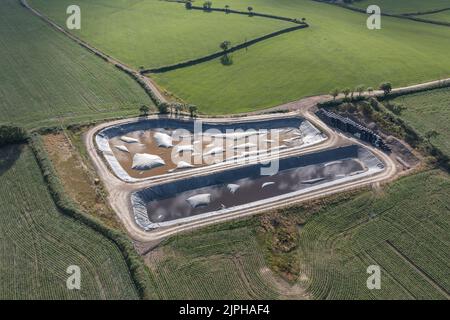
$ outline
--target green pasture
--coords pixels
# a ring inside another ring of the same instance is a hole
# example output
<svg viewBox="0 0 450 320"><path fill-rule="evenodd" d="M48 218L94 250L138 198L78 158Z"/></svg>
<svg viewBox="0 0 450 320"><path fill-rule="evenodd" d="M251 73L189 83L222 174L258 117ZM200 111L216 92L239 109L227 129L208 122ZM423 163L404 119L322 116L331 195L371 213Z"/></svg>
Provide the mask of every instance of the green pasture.
<svg viewBox="0 0 450 320"><path fill-rule="evenodd" d="M143 104L151 105L151 100L135 81L128 76L89 52L52 28L21 6L17 0L2 0L0 6L0 123L12 122L31 128L54 124L68 120L86 121L117 116L137 114L139 106Z"/></svg>
<svg viewBox="0 0 450 320"><path fill-rule="evenodd" d="M260 0L254 7L280 15L294 14L305 16L310 24L310 28L297 32L287 34L253 46L246 51L241 51L233 54L234 65L225 67L218 61L212 61L199 65L162 74L153 75L160 85L172 92L182 99L198 105L201 112L215 114L247 112L274 106L308 96L327 93L334 88L354 87L360 84L376 87L383 81L388 80L398 87L450 76L450 60L448 54L450 50L450 28L394 18L382 18L382 30L367 30L366 25L366 15L330 5L310 1ZM242 8L255 1L246 0L232 6Z"/></svg>
<svg viewBox="0 0 450 320"><path fill-rule="evenodd" d="M420 133L424 135L428 132L434 130L438 133L438 137L433 137L430 141L448 155L450 155L450 88L429 91L402 96L392 100L392 102L399 104L405 108L401 113L401 117L405 119L410 124Z"/></svg>
<svg viewBox="0 0 450 320"><path fill-rule="evenodd" d="M335 88L354 87L360 84L377 87L380 82L388 80L398 87L450 76L450 60L447 55L450 50L450 28L394 18L383 17L381 30L368 30L366 26L366 15L327 4L306 0L220 0L212 2L215 8L227 5L234 9L245 10L251 5L254 11L290 17L306 18L310 28L289 33L260 43L232 55L234 63L230 66L224 66L217 60L162 74L151 75L160 85L182 100L197 105L202 113L219 114L247 112L270 107L307 96L326 93ZM140 1L108 0L110 1L81 2L83 22L79 35L84 39L131 65L156 66L202 55L218 49L218 43L227 38L234 42L276 29L270 26L273 22L280 28L280 22L267 19L257 23L255 18L231 14L194 12L184 9L182 4L151 0L144 2ZM64 7L69 1L52 1L32 0L32 4L62 24L65 18ZM250 24L253 28L244 28L236 22ZM230 18L237 23L227 23Z"/></svg>
<svg viewBox="0 0 450 320"><path fill-rule="evenodd" d="M438 12L440 13L429 14L417 16L419 18L426 19L434 21L442 22L446 22L450 23L450 10L446 10L448 11Z"/></svg>
<svg viewBox="0 0 450 320"><path fill-rule="evenodd" d="M408 13L425 12L433 10L446 8L450 8L450 0L365 0L361 1L356 1L351 5L362 8L366 8L370 5L378 5L383 11L391 13Z"/></svg>
<svg viewBox="0 0 450 320"><path fill-rule="evenodd" d="M266 34L295 25L291 23L270 19L215 12L205 12L197 10L186 10L184 4L158 0L139 1L133 0L81 0L77 2L81 9L82 22L81 30L72 32L109 54L136 68L141 67L149 68L162 66L200 57L220 50L220 43L226 40L230 41L232 45ZM67 17L66 8L74 2L70 0L31 0L32 5L65 27ZM193 4L201 6L200 1Z"/></svg>

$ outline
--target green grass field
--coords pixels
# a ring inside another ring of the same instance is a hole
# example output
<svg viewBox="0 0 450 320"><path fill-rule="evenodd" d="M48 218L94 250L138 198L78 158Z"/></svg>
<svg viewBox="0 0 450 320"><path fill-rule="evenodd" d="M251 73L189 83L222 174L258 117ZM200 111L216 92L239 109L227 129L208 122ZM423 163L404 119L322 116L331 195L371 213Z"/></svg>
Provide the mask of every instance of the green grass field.
<svg viewBox="0 0 450 320"><path fill-rule="evenodd" d="M78 121L85 121L123 115L137 114L137 110L141 104L151 105L150 99L134 80L98 58L53 29L19 5L19 1L13 0L0 1L0 67L2 71L0 75L0 113L0 123L12 122L32 128L57 123L60 116Z"/></svg>
<svg viewBox="0 0 450 320"><path fill-rule="evenodd" d="M353 5L362 8L366 8L370 5L378 5L383 11L393 13L409 13L424 12L432 10L446 8L450 8L450 0L390 0L364 0L362 1L354 2Z"/></svg>
<svg viewBox="0 0 450 320"><path fill-rule="evenodd" d="M384 80L389 80L396 86L402 86L450 76L450 60L447 53L450 49L450 43L444 40L450 38L450 28L393 18L383 18L381 31L371 31L366 28L366 16L335 6L308 1L287 1L261 0L253 7L278 14L298 14L306 17L311 27L298 33L287 34L256 45L244 51L234 54L234 64L229 67L222 66L218 60L191 67L153 76L162 86L185 100L198 105L202 112L215 114L245 112L261 109L298 99L306 96L327 93L334 88L354 87L359 84L376 87ZM232 7L244 7L253 1L242 1Z"/></svg>
<svg viewBox="0 0 450 320"><path fill-rule="evenodd" d="M213 2L214 7L224 7L226 3L235 9L245 10L250 5L258 12L264 12L291 17L305 17L312 27L265 41L233 55L234 65L225 67L217 60L191 67L153 76L160 85L185 101L198 105L201 112L215 114L246 112L265 108L311 95L326 93L336 87L353 87L360 84L377 87L380 82L389 79L396 87L450 76L449 42L444 40L450 38L450 28L393 18L383 18L381 31L371 31L366 28L366 16L339 7L307 0L253 0L233 1L218 0ZM212 13L190 12L177 4L154 1L143 2L114 0L97 6L82 3L86 8L85 29L81 29L81 37L131 64L146 60L154 61L154 65L183 58L175 55L202 55L210 50L216 50L219 42L225 38L225 33L216 30L221 28L240 37L249 37L249 33L236 33L236 29L229 26L227 19L243 20L245 24L254 18ZM33 0L32 4L59 22L63 23L62 2ZM160 40L154 45L140 40L148 33ZM264 27L266 23L255 25L253 33ZM190 18L194 13L208 20ZM123 35L133 27L135 35ZM160 16L164 17L165 24L157 22ZM109 21L94 26L94 21ZM160 60L163 52L168 60ZM167 27L172 23L178 28ZM151 14L146 8L154 8ZM167 50L174 52L167 55ZM187 44L179 38L187 40Z"/></svg>
<svg viewBox="0 0 450 320"><path fill-rule="evenodd" d="M403 118L414 127L417 131L423 135L427 132L435 129L439 134L436 138L432 138L431 142L442 150L445 154L450 155L450 132L449 128L450 118L450 89L448 88L435 90L402 96L392 100L392 101L401 105L406 108L401 114L402 119Z"/></svg>
<svg viewBox="0 0 450 320"><path fill-rule="evenodd" d="M308 296L317 299L437 299L448 298L450 283L448 279L450 243L450 200L447 195L450 191L450 177L440 171L429 171L401 179L390 186L382 193L364 192L353 199L326 205L320 211L309 218L303 228L299 229L298 246L295 254L300 271L296 285L305 289ZM270 298L279 295L279 288L273 286L273 278L269 279L265 273L267 261L263 259L265 250L258 239L259 217L249 220L224 224L171 238L149 256L159 295L165 298ZM368 290L365 283L369 275L366 271L369 265L379 265L381 269L381 290ZM298 208L296 212L289 209L290 214L303 215L307 209Z"/></svg>
<svg viewBox="0 0 450 320"><path fill-rule="evenodd" d="M450 23L450 10L448 10L446 11L432 14L422 15L418 16L419 18L428 19L433 21L446 22Z"/></svg>
<svg viewBox="0 0 450 320"><path fill-rule="evenodd" d="M7 299L138 299L137 293L124 260L117 247L98 233L76 221L65 216L57 210L50 196L32 151L26 146L13 145L0 148L0 231L0 300ZM66 281L69 276L66 271L70 265L78 265L81 270L81 290L67 290Z"/></svg>
<svg viewBox="0 0 450 320"><path fill-rule="evenodd" d="M206 13L198 10L186 10L183 4L157 0L142 1L132 0L100 0L94 1L82 0L77 2L81 9L82 15L82 25L81 30L72 32L94 45L122 61L136 68L142 66L146 68L163 66L195 58L219 51L220 43L227 40L234 44L240 43L262 35L288 27L294 26L292 23L270 19L215 12ZM29 3L43 12L63 26L67 18L66 9L74 1L66 0L33 0Z"/></svg>

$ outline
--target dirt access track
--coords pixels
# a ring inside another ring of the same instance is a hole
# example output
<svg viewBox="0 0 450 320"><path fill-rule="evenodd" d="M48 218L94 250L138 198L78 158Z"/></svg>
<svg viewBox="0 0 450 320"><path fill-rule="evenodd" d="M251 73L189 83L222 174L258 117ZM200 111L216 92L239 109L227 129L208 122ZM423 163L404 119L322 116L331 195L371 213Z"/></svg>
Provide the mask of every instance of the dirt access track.
<svg viewBox="0 0 450 320"><path fill-rule="evenodd" d="M214 122L278 119L282 117L297 115L302 117L318 128L326 135L327 139L317 144L306 147L304 149L281 152L279 157L297 156L351 144L361 145L368 149L384 163L385 169L380 173L363 177L358 180L337 183L332 186L324 187L279 201L274 203L258 205L236 212L215 216L162 228L146 231L139 227L135 221L130 199L133 192L159 184L170 182L192 176L192 171L182 171L173 176L160 178L132 183L128 183L121 180L113 174L97 150L95 143L95 136L102 129L111 126L139 120L138 118L122 120L101 124L89 130L83 138L93 163L108 192L108 200L111 206L118 216L129 234L135 241L144 242L156 241L179 232L256 214L300 202L314 199L345 191L375 184L376 185L390 181L396 177L399 170L393 159L378 149L331 129L325 124L310 110L325 97L313 97L304 99L288 105L289 109L294 111L282 114L258 115L242 118L199 118L199 120ZM216 172L251 164L251 162L244 164L227 164L213 169L206 167L196 171L196 175L206 175ZM270 155L263 160L271 159Z"/></svg>

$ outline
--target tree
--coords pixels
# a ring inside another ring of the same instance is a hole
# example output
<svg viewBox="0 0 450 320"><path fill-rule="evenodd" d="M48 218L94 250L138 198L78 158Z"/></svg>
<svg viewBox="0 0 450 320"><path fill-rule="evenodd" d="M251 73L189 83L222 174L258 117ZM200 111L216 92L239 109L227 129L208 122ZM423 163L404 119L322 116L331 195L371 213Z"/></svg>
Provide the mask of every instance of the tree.
<svg viewBox="0 0 450 320"><path fill-rule="evenodd" d="M189 10L190 9L192 8L192 4L191 0L188 0L185 4L185 8Z"/></svg>
<svg viewBox="0 0 450 320"><path fill-rule="evenodd" d="M304 24L306 22L306 18L302 17L304 18L301 18L301 20Z"/></svg>
<svg viewBox="0 0 450 320"><path fill-rule="evenodd" d="M229 5L225 5L225 12L228 13L230 6Z"/></svg>
<svg viewBox="0 0 450 320"><path fill-rule="evenodd" d="M253 7L250 6L247 8L249 12L249 15L252 15Z"/></svg>
<svg viewBox="0 0 450 320"><path fill-rule="evenodd" d="M175 112L176 116L180 116L179 115L181 112L183 108L183 105L179 103L176 103L174 107L175 107Z"/></svg>
<svg viewBox="0 0 450 320"><path fill-rule="evenodd" d="M355 88L356 92L358 92L358 95L361 96L365 89L364 85L360 85Z"/></svg>
<svg viewBox="0 0 450 320"><path fill-rule="evenodd" d="M212 2L210 1L205 1L203 4L203 9L207 11L210 11L212 6Z"/></svg>
<svg viewBox="0 0 450 320"><path fill-rule="evenodd" d="M221 63L225 66L229 66L233 64L233 59L231 55L226 54L224 55L220 58Z"/></svg>
<svg viewBox="0 0 450 320"><path fill-rule="evenodd" d="M350 93L351 93L351 89L350 88L347 88L343 89L342 93L343 93L346 99L347 99Z"/></svg>
<svg viewBox="0 0 450 320"><path fill-rule="evenodd" d="M389 82L385 82L381 84L379 88L383 91L385 96L387 96L392 90L392 84Z"/></svg>
<svg viewBox="0 0 450 320"><path fill-rule="evenodd" d="M369 93L369 95L372 95L374 90L373 87L368 87L367 90Z"/></svg>
<svg viewBox="0 0 450 320"><path fill-rule="evenodd" d="M229 48L231 44L231 42L226 40L224 41L220 44L220 48L224 51L227 51Z"/></svg>
<svg viewBox="0 0 450 320"><path fill-rule="evenodd" d="M430 130L425 133L425 137L429 144L430 142L431 144L431 139L437 138L439 135L439 133L435 130Z"/></svg>
<svg viewBox="0 0 450 320"><path fill-rule="evenodd" d="M150 110L148 106L144 105L142 105L139 109L139 110L141 114L141 115L146 116L148 116L149 110Z"/></svg>
<svg viewBox="0 0 450 320"><path fill-rule="evenodd" d="M333 98L333 100L337 100L336 99L339 94L339 89L335 88L337 89L332 90L330 93L330 94Z"/></svg>
<svg viewBox="0 0 450 320"><path fill-rule="evenodd" d="M191 117L193 118L197 116L198 109L197 106L193 105L189 105L188 107L189 111Z"/></svg>
<svg viewBox="0 0 450 320"><path fill-rule="evenodd" d="M163 102L158 105L158 110L160 114L167 114L169 110L169 104L165 102Z"/></svg>

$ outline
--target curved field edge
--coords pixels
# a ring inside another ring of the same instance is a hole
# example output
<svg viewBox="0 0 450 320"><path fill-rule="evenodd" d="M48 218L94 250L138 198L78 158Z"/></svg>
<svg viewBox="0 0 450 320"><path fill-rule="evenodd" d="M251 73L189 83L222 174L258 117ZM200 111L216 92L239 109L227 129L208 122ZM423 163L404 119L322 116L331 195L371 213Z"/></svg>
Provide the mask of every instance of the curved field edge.
<svg viewBox="0 0 450 320"><path fill-rule="evenodd" d="M80 30L69 30L70 32L134 68L151 69L173 64L207 55L218 51L220 43L226 40L230 41L233 45L279 30L292 26L292 22L264 18L256 16L248 16L215 12L205 12L193 9L188 11L183 4L158 0L142 1L127 1L119 0L109 1L101 0L96 2L81 0L76 4L80 6L82 13L82 25ZM31 0L30 5L50 18L66 29L66 8L73 3L65 0L51 1Z"/></svg>
<svg viewBox="0 0 450 320"><path fill-rule="evenodd" d="M136 115L140 106L144 104L152 106L152 102L141 87L130 77L85 50L63 35L51 28L21 5L18 0L5 0L0 3L0 65L2 69L0 80L2 84L0 106L2 113L1 123L11 122L31 128L57 124L63 121L77 120L82 118L89 120Z"/></svg>
<svg viewBox="0 0 450 320"><path fill-rule="evenodd" d="M352 5L359 8L364 9L371 5L378 5L382 10L384 12L399 14L410 14L427 12L449 8L450 8L450 0L426 0L428 1L416 0L364 0L362 1L354 1Z"/></svg>
<svg viewBox="0 0 450 320"><path fill-rule="evenodd" d="M0 298L8 299L137 299L139 296L121 252L115 244L87 226L63 214L55 205L44 180L32 149L27 144L0 146L0 195L2 204L0 218L1 222L0 265L1 273ZM66 271L70 265L79 265L81 273L81 290L69 290L66 286L66 281L70 275Z"/></svg>
<svg viewBox="0 0 450 320"><path fill-rule="evenodd" d="M287 2L283 0L275 7L272 0L259 1L262 10L274 12L281 15L299 11L311 21L310 27L298 33L291 33L257 44L245 52L241 51L233 54L233 66L224 66L217 60L187 68L152 76L160 86L173 93L180 99L197 105L201 113L212 114L238 113L255 111L296 100L302 97L327 93L335 88L355 87L360 84L377 88L382 81L390 81L397 87L448 77L450 72L450 61L446 53L450 47L443 39L450 37L450 28L446 27L419 23L410 20L384 17L382 30L373 31L366 29L366 16L358 13L327 4L309 1ZM239 6L243 7L253 2L245 0L242 4L232 3L232 7ZM437 59L429 59L430 55Z"/></svg>
<svg viewBox="0 0 450 320"><path fill-rule="evenodd" d="M154 276L159 296L169 299L183 299L187 297L199 299L230 298L240 299L306 297L317 299L446 299L450 285L447 278L449 253L450 205L447 195L450 189L450 176L438 170L419 173L402 179L383 189L365 191L355 194L343 195L281 210L249 219L222 224L171 237L147 255L146 259ZM368 275L366 268L371 265L380 265L382 272L382 290L369 290L366 285ZM267 274L268 266L290 279L282 291ZM245 281L242 270L246 271L247 277L252 277L252 281ZM285 295L286 287L293 296Z"/></svg>
<svg viewBox="0 0 450 320"><path fill-rule="evenodd" d="M113 243L119 250L127 266L130 275L138 294L139 298L146 299L152 299L156 298L152 283L152 278L141 258L136 252L130 239L122 233L106 226L96 218L85 214L65 193L62 185L43 145L43 142L38 134L34 134L30 137L29 141L43 175L44 179L48 186L51 195L56 205L62 213L79 221L89 227L103 236Z"/></svg>

